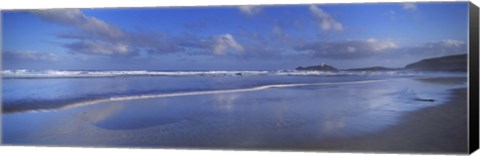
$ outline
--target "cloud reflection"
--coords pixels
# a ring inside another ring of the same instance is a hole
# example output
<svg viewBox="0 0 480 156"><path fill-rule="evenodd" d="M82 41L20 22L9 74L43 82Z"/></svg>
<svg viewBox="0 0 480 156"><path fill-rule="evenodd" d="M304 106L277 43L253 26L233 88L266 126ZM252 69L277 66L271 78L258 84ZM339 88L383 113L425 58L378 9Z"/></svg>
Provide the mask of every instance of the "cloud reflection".
<svg viewBox="0 0 480 156"><path fill-rule="evenodd" d="M237 100L240 96L239 94L216 94L213 96L214 100L215 106L223 110L232 110Z"/></svg>

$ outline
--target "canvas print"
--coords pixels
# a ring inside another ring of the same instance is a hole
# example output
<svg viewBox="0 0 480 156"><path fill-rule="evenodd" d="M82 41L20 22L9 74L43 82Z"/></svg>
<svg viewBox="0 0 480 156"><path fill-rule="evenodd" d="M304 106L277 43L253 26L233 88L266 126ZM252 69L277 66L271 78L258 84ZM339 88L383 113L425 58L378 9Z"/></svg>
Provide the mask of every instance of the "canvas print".
<svg viewBox="0 0 480 156"><path fill-rule="evenodd" d="M467 121L468 2L428 2L424 3L394 3L271 5L128 8L41 9L37 10L2 10L2 17L2 125L2 145L100 147L224 149L255 150L437 153L466 153L468 148Z"/></svg>

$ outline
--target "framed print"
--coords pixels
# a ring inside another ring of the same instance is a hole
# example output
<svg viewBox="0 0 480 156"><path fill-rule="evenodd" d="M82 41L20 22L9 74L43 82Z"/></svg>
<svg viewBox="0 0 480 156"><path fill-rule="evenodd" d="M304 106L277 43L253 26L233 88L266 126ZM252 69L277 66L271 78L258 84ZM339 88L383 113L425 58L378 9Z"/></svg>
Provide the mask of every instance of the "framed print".
<svg viewBox="0 0 480 156"><path fill-rule="evenodd" d="M2 80L2 141L3 145L138 148L219 149L251 150L366 152L391 153L424 153L469 154L478 148L478 8L472 2L446 2L365 3L216 6L149 7L133 8L85 8L2 10L2 68L1 72Z"/></svg>

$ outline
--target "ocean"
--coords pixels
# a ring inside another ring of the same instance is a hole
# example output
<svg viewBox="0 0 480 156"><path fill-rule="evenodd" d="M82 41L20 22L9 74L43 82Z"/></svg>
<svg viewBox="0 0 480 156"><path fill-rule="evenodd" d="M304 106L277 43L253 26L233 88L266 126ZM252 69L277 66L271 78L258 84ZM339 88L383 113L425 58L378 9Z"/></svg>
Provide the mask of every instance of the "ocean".
<svg viewBox="0 0 480 156"><path fill-rule="evenodd" d="M29 145L123 147L172 147L195 148L258 148L279 147L287 149L293 145L306 142L314 144L337 138L350 138L378 132L399 123L404 115L416 110L443 104L449 99L451 90L467 86L466 73L400 71L355 72L349 71L330 72L285 70L271 71L55 71L3 70L2 75L2 131L4 144ZM435 81L439 79L449 79L448 83Z"/></svg>

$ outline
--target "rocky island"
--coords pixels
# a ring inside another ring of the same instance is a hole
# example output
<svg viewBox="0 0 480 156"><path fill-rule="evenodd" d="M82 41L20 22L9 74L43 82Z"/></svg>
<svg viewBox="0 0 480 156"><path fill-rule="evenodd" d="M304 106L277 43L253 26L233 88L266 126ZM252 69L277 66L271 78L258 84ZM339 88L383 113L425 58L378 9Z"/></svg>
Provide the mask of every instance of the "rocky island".
<svg viewBox="0 0 480 156"><path fill-rule="evenodd" d="M314 66L310 66L304 67L300 66L295 69L297 70L302 70L319 71L338 71L338 69L332 66L322 63L322 64Z"/></svg>

